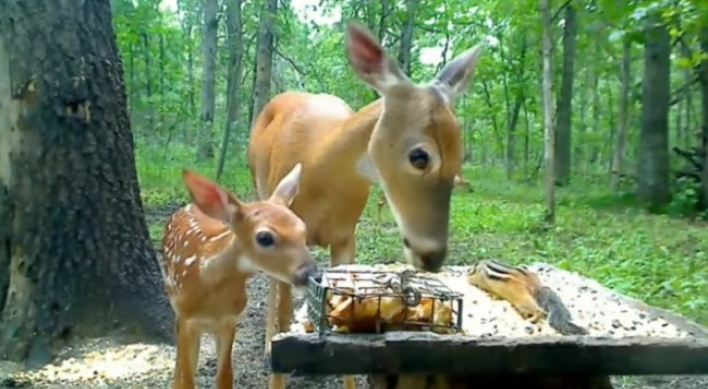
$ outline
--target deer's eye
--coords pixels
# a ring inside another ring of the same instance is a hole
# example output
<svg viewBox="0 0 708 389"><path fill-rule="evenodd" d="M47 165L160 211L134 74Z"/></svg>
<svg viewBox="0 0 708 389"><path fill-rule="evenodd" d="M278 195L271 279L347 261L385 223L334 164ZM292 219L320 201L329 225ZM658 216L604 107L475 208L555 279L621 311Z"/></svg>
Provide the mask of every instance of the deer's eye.
<svg viewBox="0 0 708 389"><path fill-rule="evenodd" d="M259 231L255 236L255 240L258 245L264 248L269 248L275 245L275 238L272 233L271 233L267 231Z"/></svg>
<svg viewBox="0 0 708 389"><path fill-rule="evenodd" d="M409 152L408 157L410 164L417 169L422 170L427 169L430 160L429 155L426 151L421 148L414 148Z"/></svg>

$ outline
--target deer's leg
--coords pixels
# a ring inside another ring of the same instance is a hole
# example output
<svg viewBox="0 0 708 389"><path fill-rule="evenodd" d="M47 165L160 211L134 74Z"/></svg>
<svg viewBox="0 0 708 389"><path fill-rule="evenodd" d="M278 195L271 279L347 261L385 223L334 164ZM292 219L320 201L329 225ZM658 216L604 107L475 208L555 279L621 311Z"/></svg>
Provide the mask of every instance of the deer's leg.
<svg viewBox="0 0 708 389"><path fill-rule="evenodd" d="M292 294L292 287L285 283L279 282L279 297L277 313L277 319L278 329L277 333L289 331L293 313ZM281 374L271 374L269 389L285 389L285 375Z"/></svg>
<svg viewBox="0 0 708 389"><path fill-rule="evenodd" d="M235 323L229 323L222 326L216 334L217 367L216 382L216 389L233 389L232 349L236 331L236 327Z"/></svg>
<svg viewBox="0 0 708 389"><path fill-rule="evenodd" d="M175 320L175 329L177 336L177 353L176 364L172 389L196 389L195 381L200 343L201 332L185 320L178 317Z"/></svg>
<svg viewBox="0 0 708 389"><path fill-rule="evenodd" d="M276 325L277 300L279 284L280 282L276 279L272 277L269 277L269 291L267 305L267 312L265 336L265 357L269 359L270 353L271 340L276 332L275 324Z"/></svg>
<svg viewBox="0 0 708 389"><path fill-rule="evenodd" d="M345 238L339 240L335 243L330 245L330 256L331 266L335 266L341 264L353 264L355 255L356 245L354 232Z"/></svg>

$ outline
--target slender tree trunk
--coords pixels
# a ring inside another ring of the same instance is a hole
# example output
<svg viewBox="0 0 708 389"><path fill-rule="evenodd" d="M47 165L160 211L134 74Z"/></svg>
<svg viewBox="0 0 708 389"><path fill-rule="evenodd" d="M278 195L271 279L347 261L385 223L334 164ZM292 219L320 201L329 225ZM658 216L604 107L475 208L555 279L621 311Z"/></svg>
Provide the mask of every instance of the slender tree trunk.
<svg viewBox="0 0 708 389"><path fill-rule="evenodd" d="M154 113L153 104L151 101L153 93L153 86L151 69L152 65L152 60L150 50L150 41L147 32L142 32L143 44L143 50L145 69L145 77L146 82L145 87L145 101L147 105L147 124L148 128L153 128L154 120Z"/></svg>
<svg viewBox="0 0 708 389"><path fill-rule="evenodd" d="M630 39L625 38L623 45L623 50L621 68L621 82L619 123L620 127L616 134L615 147L613 157L611 179L611 188L614 192L618 190L624 167L624 157L629 127L630 111L630 95L631 73L631 47L632 43Z"/></svg>
<svg viewBox="0 0 708 389"><path fill-rule="evenodd" d="M242 4L241 0L229 0L227 12L227 26L230 55L230 66L228 80L227 111L227 115L217 170L215 179L219 180L223 172L230 134L237 119L241 103L239 98L243 69L243 41Z"/></svg>
<svg viewBox="0 0 708 389"><path fill-rule="evenodd" d="M508 120L507 133L506 167L507 173L507 179L513 179L515 170L515 158L517 130L520 112L525 98L524 78L526 54L527 50L527 40L525 36L522 39L518 62L518 66L515 67L516 79L516 84L514 90L514 100Z"/></svg>
<svg viewBox="0 0 708 389"><path fill-rule="evenodd" d="M217 17L218 5L218 0L206 0L204 11L204 32L202 44L202 49L204 61L202 88L201 130L197 152L197 161L211 160L214 156L213 137L213 126L215 110L216 65L217 53L217 39L218 21Z"/></svg>
<svg viewBox="0 0 708 389"><path fill-rule="evenodd" d="M555 219L555 176L554 172L555 148L555 133L553 128L552 95L552 84L553 80L552 63L552 28L550 12L550 0L540 0L540 5L542 17L543 33L543 95L544 133L544 152L546 183L546 200L547 206L545 220L549 223L554 223Z"/></svg>
<svg viewBox="0 0 708 389"><path fill-rule="evenodd" d="M671 40L667 28L663 23L659 15L654 14L647 18L647 26L645 30L644 71L642 86L642 123L640 137L637 179L637 190L639 198L646 202L651 210L658 210L670 202L669 176L668 125L670 94L670 66Z"/></svg>
<svg viewBox="0 0 708 389"><path fill-rule="evenodd" d="M570 179L572 159L571 157L572 137L572 105L574 73L574 63L576 47L577 25L577 14L574 6L571 4L565 8L565 23L563 37L563 64L559 99L557 113L558 117L555 148L555 165L556 183L560 185L566 185Z"/></svg>
<svg viewBox="0 0 708 389"><path fill-rule="evenodd" d="M133 139L127 110L122 67L111 19L110 0L67 0L50 5L44 0L0 0L0 107L0 206L0 275L0 333L0 354L14 360L26 360L31 367L48 362L52 356L52 347L74 335L102 335L125 326L167 336L172 332L172 311L164 295L164 288L145 222L136 172ZM52 47L49 52L36 47Z"/></svg>
<svg viewBox="0 0 708 389"><path fill-rule="evenodd" d="M598 134L602 132L601 123L601 112L600 85L601 71L599 57L597 57L593 65L592 102L592 125L591 130L592 134ZM601 149L596 142L588 142L589 147L588 154L588 167L593 171L599 159ZM601 49L596 41L594 52L599 55ZM593 136L595 139L597 136Z"/></svg>
<svg viewBox="0 0 708 389"><path fill-rule="evenodd" d="M267 102L270 96L272 61L274 46L274 30L275 20L278 9L278 0L265 0L261 10L258 30L256 67L252 119L251 127L253 122Z"/></svg>
<svg viewBox="0 0 708 389"><path fill-rule="evenodd" d="M525 102L523 105L525 121L524 147L524 178L527 179L530 177L529 163L530 155L530 136L531 130L529 114L528 109Z"/></svg>
<svg viewBox="0 0 708 389"><path fill-rule="evenodd" d="M685 98L682 105L683 105L685 112L685 116L683 121L683 127L678 129L683 136L681 137L682 143L684 148L689 149L692 142L691 137L693 122L692 114L694 102L693 104L692 82L694 75L691 69L685 68L683 71L685 85L683 93ZM691 58L692 56L688 47L684 46L682 48L682 54L687 58ZM679 109L678 117L681 117L682 111Z"/></svg>
<svg viewBox="0 0 708 389"><path fill-rule="evenodd" d="M406 0L406 21L403 26L402 31L402 35L398 60L404 73L410 77L411 75L413 38L415 23L415 16L418 0Z"/></svg>
<svg viewBox="0 0 708 389"><path fill-rule="evenodd" d="M160 107L165 108L165 65L166 59L164 36L160 32L159 39L159 67ZM165 121L165 110L160 108L158 117L159 121L158 126L163 128Z"/></svg>

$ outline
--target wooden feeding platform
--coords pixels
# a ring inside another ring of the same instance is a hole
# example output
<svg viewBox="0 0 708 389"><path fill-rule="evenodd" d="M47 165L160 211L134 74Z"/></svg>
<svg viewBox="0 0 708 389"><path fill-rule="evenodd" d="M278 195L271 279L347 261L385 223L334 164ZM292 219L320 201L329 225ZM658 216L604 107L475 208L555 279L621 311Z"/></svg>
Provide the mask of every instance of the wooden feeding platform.
<svg viewBox="0 0 708 389"><path fill-rule="evenodd" d="M508 301L496 299L467 281L468 267L449 267L434 276L462 296L461 332L453 334L401 331L374 334L311 332L306 300L297 310L290 332L278 334L273 339L271 349L271 367L274 372L298 375L367 375L369 388L421 389L426 388L485 388L507 383L515 387L551 389L588 388L611 388L607 375L692 374L708 374L708 330L676 314L650 306L612 291L593 280L541 263L535 263L526 267L561 298L575 324L586 329L587 335L560 335L544 319L534 324L520 316ZM348 265L337 267L354 272L366 269L399 272L410 267L400 264L370 266Z"/></svg>

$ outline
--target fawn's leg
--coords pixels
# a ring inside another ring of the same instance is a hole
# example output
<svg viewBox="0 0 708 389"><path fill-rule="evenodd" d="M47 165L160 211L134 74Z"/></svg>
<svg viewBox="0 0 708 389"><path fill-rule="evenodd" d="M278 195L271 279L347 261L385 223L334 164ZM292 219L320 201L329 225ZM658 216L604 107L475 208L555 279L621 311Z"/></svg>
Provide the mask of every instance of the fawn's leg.
<svg viewBox="0 0 708 389"><path fill-rule="evenodd" d="M267 314L265 336L265 347L264 354L266 359L270 357L271 339L276 334L275 322L277 309L277 300L279 281L272 277L269 277L269 291L267 305Z"/></svg>
<svg viewBox="0 0 708 389"><path fill-rule="evenodd" d="M177 335L177 353L176 364L174 374L173 389L195 389L195 378L199 353L201 332L186 321L176 316L175 321L175 331Z"/></svg>
<svg viewBox="0 0 708 389"><path fill-rule="evenodd" d="M289 332L293 313L292 292L292 287L285 283L279 282L279 297L277 313L278 329L277 333L284 332ZM285 375L281 374L271 374L270 380L269 389L285 389Z"/></svg>
<svg viewBox="0 0 708 389"><path fill-rule="evenodd" d="M216 389L233 389L233 384L232 351L233 344L236 332L236 323L229 323L221 326L216 334L217 369L216 380Z"/></svg>
<svg viewBox="0 0 708 389"><path fill-rule="evenodd" d="M350 376L343 376L343 384L345 389L356 389L356 382L355 384L354 376L348 375Z"/></svg>

